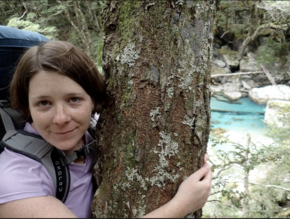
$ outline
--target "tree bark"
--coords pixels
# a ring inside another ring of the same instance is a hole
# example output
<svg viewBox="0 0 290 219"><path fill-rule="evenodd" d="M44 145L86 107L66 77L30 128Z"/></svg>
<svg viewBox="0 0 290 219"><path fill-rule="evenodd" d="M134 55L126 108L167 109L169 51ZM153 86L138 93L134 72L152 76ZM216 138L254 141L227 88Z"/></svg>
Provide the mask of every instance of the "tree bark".
<svg viewBox="0 0 290 219"><path fill-rule="evenodd" d="M210 111L210 92L209 88L213 35L213 21L216 8L216 1L127 1L108 1L103 16L105 32L103 55L103 68L110 100L107 107L101 114L97 127L98 140L97 145L100 151L100 159L95 168L97 172L96 177L100 184L93 201L92 208L95 217L140 217L167 203L175 194L181 182L188 176L200 168L203 163L203 158L206 151L209 133ZM192 215L200 218L202 213L200 209Z"/></svg>

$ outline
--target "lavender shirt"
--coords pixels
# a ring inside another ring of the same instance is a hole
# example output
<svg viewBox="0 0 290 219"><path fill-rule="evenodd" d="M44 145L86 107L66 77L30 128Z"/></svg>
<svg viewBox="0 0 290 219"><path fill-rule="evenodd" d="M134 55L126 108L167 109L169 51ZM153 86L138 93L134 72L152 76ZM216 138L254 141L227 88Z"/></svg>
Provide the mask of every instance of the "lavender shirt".
<svg viewBox="0 0 290 219"><path fill-rule="evenodd" d="M5 149L0 156L0 204L21 199L34 197L47 196L54 196L55 190L52 179L44 166L40 163L23 155L13 152L5 148ZM64 203L73 213L82 218L88 218L92 216L90 206L93 199L92 175L89 169L90 169L91 159L87 156L85 164L81 164L71 163L69 166L71 179L70 190L66 202ZM34 134L38 134L36 130L28 123L26 123L24 130ZM87 131L85 135L86 144L90 143L93 140Z"/></svg>

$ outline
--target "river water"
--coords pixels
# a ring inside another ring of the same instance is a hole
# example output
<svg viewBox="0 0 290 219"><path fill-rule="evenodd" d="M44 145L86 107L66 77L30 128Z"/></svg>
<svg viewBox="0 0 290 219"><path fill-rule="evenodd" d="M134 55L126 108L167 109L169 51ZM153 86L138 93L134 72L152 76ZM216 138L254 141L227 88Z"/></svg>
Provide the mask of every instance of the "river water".
<svg viewBox="0 0 290 219"><path fill-rule="evenodd" d="M216 97L211 97L211 129L222 128L228 130L227 134L231 140L238 141L236 142L240 143L245 140L240 140L246 138L247 133L251 134L252 141L256 143L264 144L268 139L266 136L267 128L263 121L264 119L265 110L266 106L257 104L248 98L240 98L239 100L231 102L231 103L217 99ZM217 145L214 150L220 149L224 151L231 150L230 145L226 145L221 146Z"/></svg>
<svg viewBox="0 0 290 219"><path fill-rule="evenodd" d="M231 152L237 151L234 145L236 143L245 147L247 146L247 134L250 134L251 138L251 143L254 143L258 148L270 144L274 141L266 136L267 128L263 121L264 119L265 110L266 106L257 104L248 98L240 98L238 101L230 102L225 101L223 97L211 97L211 131L218 128L221 128L227 132L218 135L218 139L224 139L225 136L230 142L215 145L210 138L208 143L207 152L209 156L211 164L217 164L215 165L223 164L221 153L220 151L224 152L232 158L232 160L235 160L235 154ZM225 168L223 172L217 177L217 175L221 169L217 168L213 170L213 179L212 183L213 187L212 192L214 193L220 190L220 188L215 186L221 182L225 183L234 182L236 187L234 190L240 192L244 191L244 170L238 165L232 165L229 169ZM228 207L229 203L217 202L213 201L211 202L207 202L203 209L204 214L208 216L216 217L215 214L220 215ZM259 180L266 177L268 168L267 165L262 164L255 167L249 174L249 181L255 182L259 182ZM215 195L212 195L208 200L223 200L219 192ZM235 213L230 213L236 217L242 217L244 212L235 210Z"/></svg>

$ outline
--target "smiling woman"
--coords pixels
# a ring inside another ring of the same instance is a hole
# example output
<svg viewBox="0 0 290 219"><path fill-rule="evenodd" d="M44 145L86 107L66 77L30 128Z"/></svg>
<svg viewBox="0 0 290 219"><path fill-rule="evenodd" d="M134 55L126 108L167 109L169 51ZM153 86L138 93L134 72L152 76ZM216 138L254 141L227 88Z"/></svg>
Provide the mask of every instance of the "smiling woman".
<svg viewBox="0 0 290 219"><path fill-rule="evenodd" d="M41 71L32 77L29 84L29 107L32 119L32 127L36 129L43 138L51 144L63 151L68 155L72 153L75 150L79 149L84 143L82 137L84 132L85 133L89 126L94 106L92 99L81 86L71 79L55 72L51 72Z"/></svg>
<svg viewBox="0 0 290 219"><path fill-rule="evenodd" d="M22 57L17 67L11 83L10 90L12 107L21 113L26 122L23 133L36 138L45 140L44 146L37 147L37 152L42 153L45 145L62 154L62 162L58 162L56 169L61 165L68 166L70 178L70 188L66 199L63 204L55 195L59 187L55 187L54 182L45 165L22 154L12 151L7 148L0 154L0 217L65 217L69 218L76 217L92 217L90 206L93 199L93 187L92 166L95 164L89 149L86 154L81 150L93 142L93 133L88 132L91 119L96 113L100 113L101 108L106 99L105 84L95 65L84 52L67 42L56 41L46 43L41 46L32 47ZM212 174L205 155L204 166L187 178L180 186L176 195L171 201L147 215L149 217L183 217L189 213L195 211L204 205L210 193L211 181ZM27 144L27 140L21 142Z"/></svg>
<svg viewBox="0 0 290 219"><path fill-rule="evenodd" d="M56 41L37 46L31 47L22 57L13 76L10 89L12 107L20 112L27 123L24 128L26 132L40 136L45 140L67 156L71 155L85 144L89 144L93 139L88 130L91 118L94 113L99 111L106 98L105 84L95 65L84 52L67 42ZM0 171L3 178L0 183L0 217L7 217L53 217L91 217L90 205L93 197L93 190L91 166L93 161L91 155L78 157L69 164L70 180L70 191L64 205L55 196L56 190L53 180L47 169L39 162L5 148L0 157Z"/></svg>

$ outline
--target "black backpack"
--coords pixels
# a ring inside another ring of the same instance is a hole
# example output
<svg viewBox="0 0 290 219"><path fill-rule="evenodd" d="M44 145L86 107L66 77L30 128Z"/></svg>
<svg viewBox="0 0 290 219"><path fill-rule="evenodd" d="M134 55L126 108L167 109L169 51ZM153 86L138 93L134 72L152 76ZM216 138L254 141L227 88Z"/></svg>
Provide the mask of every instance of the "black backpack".
<svg viewBox="0 0 290 219"><path fill-rule="evenodd" d="M51 41L51 40L40 34L34 32L22 30L6 26L0 25L0 104L8 110L14 118L18 118L19 114L16 112L10 111L8 104L9 102L9 85L13 75L14 71L19 59L25 51L32 46L38 45L45 42ZM4 126L0 123L0 140L4 136L5 132ZM25 123L21 123L21 120L16 119L18 124L15 126L18 128L23 128L24 124ZM12 121L16 122L15 120Z"/></svg>
<svg viewBox="0 0 290 219"><path fill-rule="evenodd" d="M14 69L17 63L24 51L33 46L41 44L45 42L51 41L51 40L40 34L34 32L22 30L6 26L0 25L0 96L1 98L9 96L8 90L9 84L12 78L13 72L14 74Z"/></svg>
<svg viewBox="0 0 290 219"><path fill-rule="evenodd" d="M68 165L80 156L91 156L93 160L91 168L92 169L97 157L96 154L95 141L94 141L87 145L83 145L81 149L74 151L70 156L64 156L61 151L44 140L41 136L32 134L24 131L23 128L25 124L21 118L20 114L11 108L8 90L9 90L9 84L12 78L16 64L25 50L31 46L38 45L44 42L50 41L49 39L40 34L28 31L26 31L0 25L0 113L2 121L0 119L0 139L3 139L0 143L0 154L6 148L17 153L19 153L37 161L43 164L51 176L56 191L55 196L64 203L68 195L70 187L70 174ZM96 189L96 185L94 182L94 189Z"/></svg>

